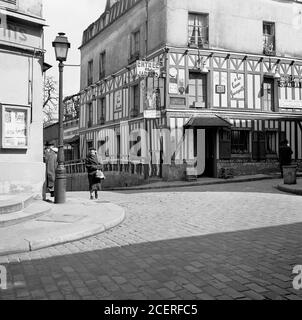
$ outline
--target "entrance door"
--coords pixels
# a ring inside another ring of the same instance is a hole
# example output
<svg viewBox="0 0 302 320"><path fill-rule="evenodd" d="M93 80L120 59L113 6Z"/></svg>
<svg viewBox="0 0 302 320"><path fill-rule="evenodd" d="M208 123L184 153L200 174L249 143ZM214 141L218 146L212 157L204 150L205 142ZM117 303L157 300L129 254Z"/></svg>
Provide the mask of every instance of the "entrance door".
<svg viewBox="0 0 302 320"><path fill-rule="evenodd" d="M216 136L217 132L216 129L206 129L205 146L206 157L205 162L205 169L204 176L207 177L215 177L216 175Z"/></svg>

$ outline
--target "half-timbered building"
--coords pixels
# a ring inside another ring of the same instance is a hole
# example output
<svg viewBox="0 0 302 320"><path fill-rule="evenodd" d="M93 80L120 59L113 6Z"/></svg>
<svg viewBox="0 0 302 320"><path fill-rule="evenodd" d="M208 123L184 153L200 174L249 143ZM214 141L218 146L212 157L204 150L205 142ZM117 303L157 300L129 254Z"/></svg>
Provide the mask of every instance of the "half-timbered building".
<svg viewBox="0 0 302 320"><path fill-rule="evenodd" d="M213 177L221 176L228 168L236 175L261 173L279 170L278 156L280 141L287 139L293 150L293 161L301 163L302 155L302 4L298 1L254 0L243 1L237 0L128 0L108 1L105 12L84 31L81 52L82 57L81 68L80 154L84 158L90 146L96 147L106 162L124 164L130 161L133 150L141 164L148 167L148 174L170 179L184 178L188 166L196 166L198 174ZM146 65L147 74L139 73L140 64ZM152 72L154 66L160 69L160 73ZM166 154L171 155L171 162L167 161Z"/></svg>

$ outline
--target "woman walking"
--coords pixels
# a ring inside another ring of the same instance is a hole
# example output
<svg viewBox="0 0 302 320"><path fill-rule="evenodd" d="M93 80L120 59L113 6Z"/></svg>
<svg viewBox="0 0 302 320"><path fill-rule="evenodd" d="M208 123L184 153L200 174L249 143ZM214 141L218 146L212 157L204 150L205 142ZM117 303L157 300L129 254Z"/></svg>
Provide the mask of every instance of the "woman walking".
<svg viewBox="0 0 302 320"><path fill-rule="evenodd" d="M92 147L89 151L89 155L87 157L86 162L86 166L88 173L89 184L90 194L90 199L93 200L97 200L98 198L98 191L102 191L101 182L101 178L98 177L98 170L103 170L103 167L98 158L96 149ZM95 197L94 199L94 195L95 193Z"/></svg>

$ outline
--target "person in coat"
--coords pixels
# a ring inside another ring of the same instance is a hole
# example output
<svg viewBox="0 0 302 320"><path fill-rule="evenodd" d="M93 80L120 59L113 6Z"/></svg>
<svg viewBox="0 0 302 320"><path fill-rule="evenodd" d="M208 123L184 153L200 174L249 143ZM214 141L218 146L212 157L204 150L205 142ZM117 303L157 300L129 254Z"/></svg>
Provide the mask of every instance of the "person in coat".
<svg viewBox="0 0 302 320"><path fill-rule="evenodd" d="M286 140L282 142L279 151L279 160L280 164L281 176L283 179L283 167L286 166L291 165L293 152L287 140Z"/></svg>
<svg viewBox="0 0 302 320"><path fill-rule="evenodd" d="M97 171L99 170L103 170L103 167L98 158L96 149L95 148L91 148L85 162L87 171L88 173L89 186L90 194L90 199L94 201L94 194L97 201L98 197L98 191L101 191L102 189L101 183L101 179L97 177Z"/></svg>
<svg viewBox="0 0 302 320"><path fill-rule="evenodd" d="M46 194L49 192L52 198L54 197L55 185L56 172L57 164L57 149L52 144L48 143L47 142L46 147L44 153L44 162L46 166L46 180L43 195L43 199L46 200Z"/></svg>

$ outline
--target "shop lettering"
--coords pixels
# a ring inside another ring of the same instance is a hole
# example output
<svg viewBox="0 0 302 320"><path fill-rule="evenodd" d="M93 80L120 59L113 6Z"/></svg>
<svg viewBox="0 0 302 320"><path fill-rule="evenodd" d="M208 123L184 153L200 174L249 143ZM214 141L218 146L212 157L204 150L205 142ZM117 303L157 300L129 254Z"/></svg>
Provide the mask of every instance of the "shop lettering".
<svg viewBox="0 0 302 320"><path fill-rule="evenodd" d="M242 92L244 92L244 90L243 77L238 75L234 79L231 85L232 88L231 93L231 98L234 99Z"/></svg>
<svg viewBox="0 0 302 320"><path fill-rule="evenodd" d="M287 77L283 77L278 81L278 85L280 88L284 88L288 87L293 88L302 88L302 79L296 78L298 77L289 76Z"/></svg>

